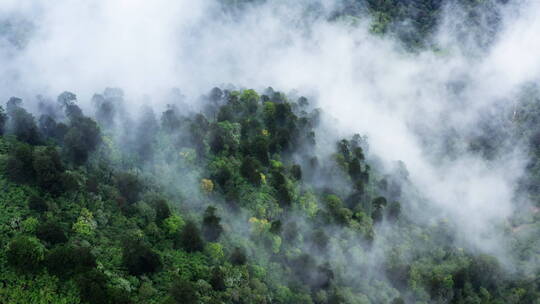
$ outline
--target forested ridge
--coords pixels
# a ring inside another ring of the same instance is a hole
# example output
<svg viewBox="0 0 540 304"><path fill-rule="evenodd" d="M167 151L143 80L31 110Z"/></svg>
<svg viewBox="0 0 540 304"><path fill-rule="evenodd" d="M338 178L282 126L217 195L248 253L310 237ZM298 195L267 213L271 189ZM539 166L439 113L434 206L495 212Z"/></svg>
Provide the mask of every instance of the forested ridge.
<svg viewBox="0 0 540 304"><path fill-rule="evenodd" d="M174 92L178 104L171 104L159 115L146 106L136 121L123 116L125 105L121 89L108 89L94 96L95 118L87 117L78 106L75 93L64 92L54 101L41 98L38 119L26 110L21 99L11 98L2 110L2 156L1 287L0 297L3 303L404 303L410 301L461 303L535 303L539 296L538 271L525 268L513 275L507 275L495 257L454 247L452 229L444 222L420 225L410 221L402 211L401 191L409 186L405 166L398 163L393 173L376 172L370 165L369 141L360 135L333 140L332 153L324 157L314 155L321 110L312 108L306 97L289 97L270 88L261 94L251 90L224 90L215 88L202 98L205 105L200 112L182 110L182 95ZM539 258L529 240L516 237L516 253L523 261ZM526 228L538 231L538 216L536 212ZM534 120L534 112L521 120ZM509 224L507 234L516 233Z"/></svg>
<svg viewBox="0 0 540 304"><path fill-rule="evenodd" d="M66 87L58 91L42 85L20 89L28 65L47 76L47 65L38 65L41 53L26 61L17 56L33 50L63 26L56 13L35 23L21 15L5 16L0 3L0 65L4 63L0 94L19 95L0 102L0 303L14 303L297 304L453 303L458 304L540 304L540 85L519 75L527 64L518 65L503 82L481 82L491 74L476 64L500 40L506 14L518 0L352 0L287 2L264 0L206 0L207 15L180 5L194 21L195 27L172 32L188 36L186 49L174 49L174 55L203 66L199 75L182 64L193 88L162 89L140 98L115 83L87 96L87 87ZM76 75L92 66L92 59L112 56L106 43L82 50L62 41L53 50L69 68L54 81L54 88L72 78L87 81L118 69L116 80L144 71L144 80L168 78L150 67L166 70L167 59L153 61L145 52L152 39L136 45L133 56L144 68L124 67L133 61L104 60L115 69L88 75ZM307 64L321 65L316 83L292 90L259 81L276 72L279 79L310 78ZM366 130L385 129L384 138L367 137L356 124L340 125L339 113L354 112ZM200 78L247 73L227 84L200 88ZM413 174L436 169L444 173L440 181L422 185ZM268 45L242 32L236 26L246 24L270 36ZM380 146L422 159L414 164L387 157ZM68 47L76 49L85 69L70 70ZM160 20L149 18L139 30L147 38L144 27L159 29L151 34L160 43ZM348 46L362 57L365 51L382 53L383 59L365 53L366 66L360 65L346 51ZM513 80L511 93L484 94ZM410 86L409 78L414 78L413 98L401 87ZM129 29L125 39L103 40L114 45L117 40L129 46ZM507 194L505 205L490 193ZM277 50L259 56L251 53L266 48ZM440 108L424 100L440 98ZM354 107L339 111L334 110L342 103ZM450 27L453 39L441 39ZM391 120L403 120L406 132ZM349 72L338 60L357 68ZM503 57L485 64L494 65L509 58ZM329 68L327 60L336 65L337 72ZM431 75L406 74L410 70ZM410 147L419 147L418 154L411 153ZM353 35L352 43L340 36ZM386 75L403 73L403 79ZM417 110L410 120L407 110ZM12 66L27 63L20 71ZM360 96L357 103L345 103ZM33 94L40 87L43 95Z"/></svg>

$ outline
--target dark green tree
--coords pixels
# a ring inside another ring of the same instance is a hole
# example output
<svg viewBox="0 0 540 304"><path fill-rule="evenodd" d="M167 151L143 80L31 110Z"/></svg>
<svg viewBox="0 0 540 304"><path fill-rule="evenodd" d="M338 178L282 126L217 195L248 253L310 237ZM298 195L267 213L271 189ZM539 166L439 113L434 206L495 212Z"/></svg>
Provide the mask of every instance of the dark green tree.
<svg viewBox="0 0 540 304"><path fill-rule="evenodd" d="M76 165L81 165L85 163L89 156L89 154L95 150L101 141L101 137L100 130L96 122L90 118L82 116L72 116L70 127L64 138L64 148L67 154Z"/></svg>
<svg viewBox="0 0 540 304"><path fill-rule="evenodd" d="M199 304L199 296L193 283L184 279L178 279L173 284L170 291L171 297L175 302L173 303L184 304Z"/></svg>
<svg viewBox="0 0 540 304"><path fill-rule="evenodd" d="M108 286L108 279L106 275L100 271L95 269L80 275L76 278L76 282L79 288L79 293L83 301L90 304L113 304L112 301Z"/></svg>
<svg viewBox="0 0 540 304"><path fill-rule="evenodd" d="M88 247L82 247L71 245L62 245L56 247L50 251L46 258L45 263L47 270L52 274L65 279L79 274L83 275L97 266L96 259Z"/></svg>
<svg viewBox="0 0 540 304"><path fill-rule="evenodd" d="M214 206L209 206L205 211L203 219L202 231L203 235L207 241L213 242L217 241L223 231L223 228L220 223L221 222L221 218L215 214L217 210Z"/></svg>
<svg viewBox="0 0 540 304"><path fill-rule="evenodd" d="M261 183L261 172L260 174L261 167L257 160L256 160L252 157L247 156L243 160L240 168L240 172L244 178L245 178L251 183L254 185L260 185Z"/></svg>
<svg viewBox="0 0 540 304"><path fill-rule="evenodd" d="M9 118L9 128L19 141L27 143L31 145L38 145L41 141L38 128L35 121L34 116L21 107L22 102L21 98L11 97L7 104L7 111Z"/></svg>
<svg viewBox="0 0 540 304"><path fill-rule="evenodd" d="M64 189L61 180L64 167L61 161L60 156L54 147L47 147L45 148L35 149L33 157L33 167L35 174L37 183L43 190L55 195L60 194Z"/></svg>
<svg viewBox="0 0 540 304"><path fill-rule="evenodd" d="M230 262L234 265L243 265L247 263L247 259L245 251L241 248L239 247L235 247L235 248L231 254L230 258Z"/></svg>
<svg viewBox="0 0 540 304"><path fill-rule="evenodd" d="M4 109L1 105L0 108L0 136L4 135L4 134L6 130L5 128L8 118L7 114L6 114Z"/></svg>
<svg viewBox="0 0 540 304"><path fill-rule="evenodd" d="M185 251L190 252L202 251L204 247L204 242L201 236L201 233L194 221L188 220L179 235L179 244Z"/></svg>
<svg viewBox="0 0 540 304"><path fill-rule="evenodd" d="M16 143L14 147L9 151L9 155L5 167L5 173L9 179L14 182L21 183L32 183L35 178L35 174L33 166L33 149L30 145L22 143Z"/></svg>
<svg viewBox="0 0 540 304"><path fill-rule="evenodd" d="M156 221L159 225L160 224L172 214L168 203L165 199L161 198L158 197L153 200L153 204L156 212Z"/></svg>
<svg viewBox="0 0 540 304"><path fill-rule="evenodd" d="M28 200L28 205L29 209L39 212L44 212L48 210L48 206L46 202L42 197L35 195L31 195Z"/></svg>
<svg viewBox="0 0 540 304"><path fill-rule="evenodd" d="M382 220L383 216L383 210L386 206L387 204L387 200L383 197L378 197L373 200L372 204L373 208L372 214L372 218L374 222L379 222Z"/></svg>
<svg viewBox="0 0 540 304"><path fill-rule="evenodd" d="M302 178L302 170L300 165L296 164L291 167L291 175L292 175L294 179L299 180L303 179Z"/></svg>
<svg viewBox="0 0 540 304"><path fill-rule="evenodd" d="M126 240L123 245L123 263L126 268L131 275L137 276L145 274L153 273L160 270L162 267L162 263L159 255L151 249L146 245L139 241Z"/></svg>
<svg viewBox="0 0 540 304"><path fill-rule="evenodd" d="M220 268L222 267L217 266L212 269L209 283L211 284L214 290L219 291L223 291L227 288L225 282L226 276L225 272Z"/></svg>
<svg viewBox="0 0 540 304"><path fill-rule="evenodd" d="M141 193L143 189L143 185L141 180L139 179L137 175L127 172L122 172L115 176L116 185L121 195L126 201L128 204L132 204L138 201Z"/></svg>
<svg viewBox="0 0 540 304"><path fill-rule="evenodd" d="M40 267L45 257L45 250L42 244L37 239L25 236L17 236L9 242L6 252L6 257L9 265L20 271L29 272L37 271Z"/></svg>
<svg viewBox="0 0 540 304"><path fill-rule="evenodd" d="M67 237L64 231L57 223L50 221L46 222L42 222L38 227L36 232L36 236L42 241L48 244L54 245L64 243L68 241Z"/></svg>
<svg viewBox="0 0 540 304"><path fill-rule="evenodd" d="M167 110L162 113L161 120L161 125L163 129L164 130L168 133L170 134L179 129L181 125L181 120L179 116L178 115L178 110L176 106L172 105L168 104L170 105L167 105Z"/></svg>

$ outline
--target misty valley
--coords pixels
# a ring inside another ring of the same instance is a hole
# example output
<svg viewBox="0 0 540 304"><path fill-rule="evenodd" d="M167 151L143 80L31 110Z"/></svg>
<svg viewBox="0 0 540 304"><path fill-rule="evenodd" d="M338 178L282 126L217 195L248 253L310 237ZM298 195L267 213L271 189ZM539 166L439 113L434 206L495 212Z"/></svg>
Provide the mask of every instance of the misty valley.
<svg viewBox="0 0 540 304"><path fill-rule="evenodd" d="M540 47L540 2L521 0L321 0L292 2L279 0L123 1L59 1L55 3L7 0L0 9L0 303L178 304L372 304L381 303L540 304L540 60L536 58Z"/></svg>

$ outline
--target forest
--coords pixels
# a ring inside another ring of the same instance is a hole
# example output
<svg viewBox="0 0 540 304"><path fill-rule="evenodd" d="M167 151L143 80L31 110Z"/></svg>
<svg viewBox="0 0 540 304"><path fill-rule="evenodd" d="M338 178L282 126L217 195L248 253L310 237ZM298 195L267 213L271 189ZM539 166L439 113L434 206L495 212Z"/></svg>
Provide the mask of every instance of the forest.
<svg viewBox="0 0 540 304"><path fill-rule="evenodd" d="M12 97L1 111L2 149L2 287L0 295L3 303L405 303L407 298L419 301L458 303L532 303L539 298L538 269L533 272L525 265L520 276L507 276L495 257L454 247L451 229L444 221L423 226L412 222L402 211L401 194L408 185L408 174L404 164L398 164L394 173L378 172L370 167L369 141L360 135L335 140L332 154L322 157L313 154L321 110L312 108L306 97L292 98L269 87L262 95L250 89L228 91L216 87L203 97L205 106L201 112L183 112L179 105L170 104L159 116L148 106L135 122L123 117L123 91L109 87L101 94L94 94L95 118L87 117L79 107L74 93L64 91L55 101L43 99L39 104L39 118L28 112L20 98ZM519 259L539 259L528 239L516 238L515 253ZM524 124L538 119L539 105L523 102L528 114ZM531 180L527 191L538 196L537 180ZM531 222L513 225L529 225L537 231L539 216L535 215ZM531 177L535 176L538 159L531 159ZM531 144L537 150L537 132L530 135ZM387 244L380 248L378 230ZM516 229L509 226L506 233L518 235ZM319 176L328 177L321 183Z"/></svg>
<svg viewBox="0 0 540 304"><path fill-rule="evenodd" d="M257 84L246 86L234 83L206 86L198 96L186 96L184 89L171 88L135 101L127 88L106 86L89 95L67 87L54 94L44 87L42 93L0 81L0 96L10 96L0 103L0 303L178 304L368 304L373 303L540 304L540 82L521 81L507 97L474 108L479 114L465 123L460 114L469 108L451 98L469 100L466 80L444 79L444 93L452 100L453 116L435 117L439 125L430 125L432 116L405 122L429 161L449 164L447 184L454 183L452 172L476 168L452 166L467 157L487 165L488 179L499 173L510 180L509 164L518 146L521 169L510 187L509 202L511 209L500 220L469 214L469 209L488 214L492 211L473 208L466 204L485 198L480 194L450 202L452 206L437 203L416 177L425 167L381 154L380 141L369 128L341 129L324 93ZM480 55L496 43L503 26L504 8L513 1L493 0L342 0L329 9L317 0L307 4L301 15L311 27L320 22L360 27L369 15L368 34L379 39L392 39L408 57L427 52L446 53L437 38L447 5L459 6L465 15L459 31L467 31ZM5 19L0 9L0 50L0 64L32 44L32 26L18 19ZM227 21L268 7L270 0L219 0L217 8ZM387 149L406 152L396 130ZM382 129L386 120L377 117L368 123ZM442 196L447 194L433 181L434 194ZM473 191L485 192L485 186L471 182ZM4 74L2 78L24 78L22 73ZM375 113L360 105L353 112ZM489 184L487 192L499 193ZM488 232L477 227L490 224ZM492 203L490 210L504 209Z"/></svg>

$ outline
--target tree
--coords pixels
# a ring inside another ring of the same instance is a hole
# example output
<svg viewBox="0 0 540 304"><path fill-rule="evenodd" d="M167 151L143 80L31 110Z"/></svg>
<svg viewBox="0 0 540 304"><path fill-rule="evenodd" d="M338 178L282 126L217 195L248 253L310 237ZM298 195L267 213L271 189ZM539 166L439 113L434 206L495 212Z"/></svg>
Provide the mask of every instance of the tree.
<svg viewBox="0 0 540 304"><path fill-rule="evenodd" d="M300 165L296 164L291 167L291 175L297 180L301 180L302 178L302 170Z"/></svg>
<svg viewBox="0 0 540 304"><path fill-rule="evenodd" d="M281 234L282 230L282 222L279 220L274 220L276 221L272 221L271 226L269 231L274 234L279 235Z"/></svg>
<svg viewBox="0 0 540 304"><path fill-rule="evenodd" d="M45 253L45 249L41 243L35 238L23 236L17 236L9 243L6 251L6 255L9 265L24 272L36 271L40 267L41 263L44 259Z"/></svg>
<svg viewBox="0 0 540 304"><path fill-rule="evenodd" d="M143 161L148 161L152 159L154 154L154 148L156 144L156 135L159 129L159 126L157 120L153 111L151 108L145 108L141 118L139 119L140 123L135 131L136 135L135 142L135 149L139 157Z"/></svg>
<svg viewBox="0 0 540 304"><path fill-rule="evenodd" d="M241 248L239 247L235 247L235 248L231 254L230 258L230 262L234 265L243 265L247 263L247 259L245 251Z"/></svg>
<svg viewBox="0 0 540 304"><path fill-rule="evenodd" d="M5 131L5 128L8 117L4 110L2 106L0 106L0 136L4 135Z"/></svg>
<svg viewBox="0 0 540 304"><path fill-rule="evenodd" d="M240 135L241 127L239 123L232 123L228 121L224 121L218 123L213 126L211 136L210 142L210 146L212 150L215 154L222 152L233 154L237 151L240 145Z"/></svg>
<svg viewBox="0 0 540 304"><path fill-rule="evenodd" d="M221 234L223 229L220 223L222 219L216 215L216 208L210 205L205 211L203 219L203 223L202 230L204 236L207 241L214 242L218 239Z"/></svg>
<svg viewBox="0 0 540 304"><path fill-rule="evenodd" d="M177 235L184 225L185 223L183 219L180 215L176 214L170 216L163 221L163 229L170 235Z"/></svg>
<svg viewBox="0 0 540 304"><path fill-rule="evenodd" d="M269 149L269 145L268 141L267 136L264 135L265 133L263 129L262 135L256 136L254 140L252 141L250 145L250 149L248 152L248 154L252 155L264 165L268 165L269 161L268 151Z"/></svg>
<svg viewBox="0 0 540 304"><path fill-rule="evenodd" d="M226 276L225 272L223 271L221 267L217 266L212 269L209 283L211 284L214 290L219 291L224 291L226 288L225 282Z"/></svg>
<svg viewBox="0 0 540 304"><path fill-rule="evenodd" d="M128 240L123 243L123 265L127 268L129 273L133 275L137 276L149 273L153 273L161 269L162 263L159 255L152 250L146 245L137 240L133 241Z"/></svg>
<svg viewBox="0 0 540 304"><path fill-rule="evenodd" d="M54 118L49 115L41 115L38 122L39 122L39 130L46 140L51 138L57 141L61 141L61 140L65 134L59 134L59 132L58 125L54 119ZM57 135L62 135L60 136Z"/></svg>
<svg viewBox="0 0 540 304"><path fill-rule="evenodd" d="M81 298L84 301L91 304L112 304L109 289L107 286L108 280L107 276L99 270L95 269L88 272L83 275L78 276L76 280Z"/></svg>
<svg viewBox="0 0 540 304"><path fill-rule="evenodd" d="M355 181L361 178L362 176L362 172L360 163L359 159L355 157L355 158L352 159L349 164L349 174L352 180Z"/></svg>
<svg viewBox="0 0 540 304"><path fill-rule="evenodd" d="M36 145L41 142L38 129L33 115L29 113L23 108L20 106L22 102L21 98L11 97L7 104L7 110L9 118L10 125L10 129L19 141L27 143L31 145Z"/></svg>
<svg viewBox="0 0 540 304"><path fill-rule="evenodd" d="M186 221L186 224L181 232L179 236L179 242L181 247L188 252L192 252L201 251L204 249L204 243L201 237L201 234L194 221Z"/></svg>
<svg viewBox="0 0 540 304"><path fill-rule="evenodd" d="M479 256L474 256L471 262L469 269L469 274L472 285L478 288L483 287L489 290L493 290L497 289L501 285L503 277L500 264L496 258L492 256L484 254L477 255Z"/></svg>
<svg viewBox="0 0 540 304"><path fill-rule="evenodd" d="M179 129L181 125L181 121L177 114L178 110L177 109L174 105L167 105L167 110L162 113L161 120L161 125L164 131L165 130L169 134Z"/></svg>
<svg viewBox="0 0 540 304"><path fill-rule="evenodd" d="M180 278L180 279L176 280L171 288L170 292L171 296L175 303L182 304L199 304L199 296L193 283L184 279Z"/></svg>
<svg viewBox="0 0 540 304"><path fill-rule="evenodd" d="M35 149L33 157L33 167L35 174L37 184L45 191L55 194L60 194L64 190L61 181L62 175L64 168L60 158L60 156L54 147L48 147L40 149Z"/></svg>
<svg viewBox="0 0 540 304"><path fill-rule="evenodd" d="M76 104L77 97L74 93L66 91L62 92L57 98L57 101L59 105L63 108L64 108L65 115L71 120L73 120L83 116L82 111Z"/></svg>
<svg viewBox="0 0 540 304"><path fill-rule="evenodd" d="M64 231L57 223L49 221L50 222L42 222L38 227L36 232L36 236L41 240L49 244L54 245L67 242L67 238Z"/></svg>
<svg viewBox="0 0 540 304"><path fill-rule="evenodd" d="M240 96L240 102L246 114L253 114L257 112L259 101L259 96L254 90L250 89L246 90L244 90Z"/></svg>
<svg viewBox="0 0 540 304"><path fill-rule="evenodd" d="M374 222L378 222L382 220L384 206L385 208L387 204L387 200L383 197L378 197L373 200L372 205L374 209L372 213L372 218Z"/></svg>
<svg viewBox="0 0 540 304"><path fill-rule="evenodd" d="M348 162L350 158L350 145L348 141L349 140L344 139L340 141L337 143L338 151L344 158L346 162Z"/></svg>
<svg viewBox="0 0 540 304"><path fill-rule="evenodd" d="M200 186L201 190L206 194L211 194L214 189L214 185L212 181L213 180L203 178L202 180L201 178Z"/></svg>
<svg viewBox="0 0 540 304"><path fill-rule="evenodd" d="M276 190L277 194L277 198L279 202L282 206L290 206L292 202L292 196L287 185L287 180L284 174L278 170L274 170L272 173L273 179L273 185Z"/></svg>
<svg viewBox="0 0 540 304"><path fill-rule="evenodd" d="M96 259L88 247L82 247L70 245L62 245L52 249L46 258L45 263L47 269L50 273L62 278L66 279L78 274L82 274L91 270L97 266Z"/></svg>
<svg viewBox="0 0 540 304"><path fill-rule="evenodd" d="M31 195L28 200L28 205L29 209L39 212L44 212L48 210L48 206L44 199L36 195Z"/></svg>
<svg viewBox="0 0 540 304"><path fill-rule="evenodd" d="M82 116L75 116L72 117L69 129L64 138L64 148L67 154L76 165L81 165L85 163L90 153L96 149L101 140L100 130L96 122L90 118Z"/></svg>
<svg viewBox="0 0 540 304"><path fill-rule="evenodd" d="M18 143L11 149L6 163L5 170L7 177L14 182L21 183L30 183L34 181L35 175L33 164L33 149L30 145L22 143Z"/></svg>
<svg viewBox="0 0 540 304"><path fill-rule="evenodd" d="M131 205L139 200L140 193L142 192L142 187L143 187L142 183L137 176L131 173L127 172L123 172L116 175L115 177L116 185L120 193L127 203Z"/></svg>
<svg viewBox="0 0 540 304"><path fill-rule="evenodd" d="M253 157L247 156L243 159L240 169L240 172L244 178L245 178L251 183L254 185L260 185L261 183L261 172L260 174L261 167L259 163Z"/></svg>
<svg viewBox="0 0 540 304"><path fill-rule="evenodd" d="M96 107L96 118L101 125L107 128L111 128L114 124L114 120L116 112L115 104L111 98L106 98L100 94L96 94L92 97L92 101Z"/></svg>
<svg viewBox="0 0 540 304"><path fill-rule="evenodd" d="M162 198L155 198L153 202L154 207L156 212L156 221L159 225L160 224L165 220L170 217L172 213L166 200Z"/></svg>

